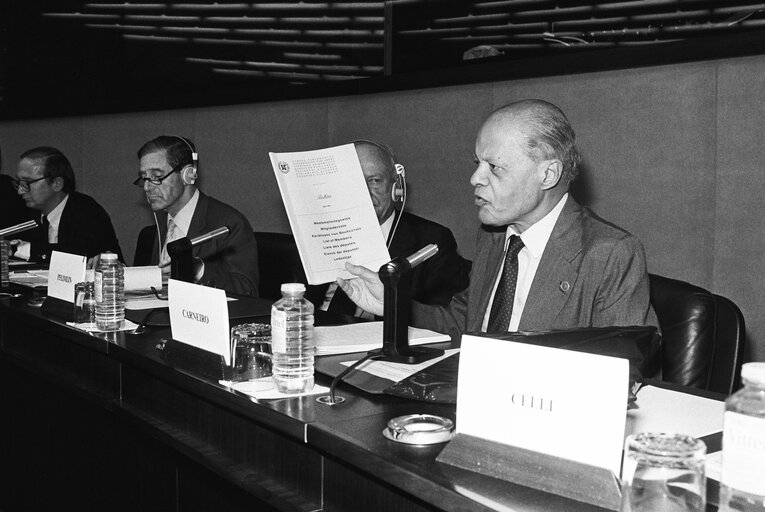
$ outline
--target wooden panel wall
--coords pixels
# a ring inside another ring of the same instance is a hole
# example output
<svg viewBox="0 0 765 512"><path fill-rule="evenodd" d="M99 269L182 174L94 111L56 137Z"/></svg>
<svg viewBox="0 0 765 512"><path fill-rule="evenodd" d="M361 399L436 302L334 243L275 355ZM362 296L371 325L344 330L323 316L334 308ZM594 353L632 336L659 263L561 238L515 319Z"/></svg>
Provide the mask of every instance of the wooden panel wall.
<svg viewBox="0 0 765 512"><path fill-rule="evenodd" d="M198 145L202 189L244 211L256 230L290 231L266 152L306 150L368 137L392 146L407 170L410 210L451 227L465 256L472 258L476 219L469 182L475 133L488 112L509 101L530 97L544 98L564 108L573 123L585 158L585 170L576 190L577 196L602 216L637 234L644 242L651 272L683 279L708 288L737 302L745 314L751 343L749 359L765 360L765 319L759 318L765 302L760 283L765 269L763 233L765 167L765 56L675 65L345 97L243 105L228 107L0 123L3 173L14 173L18 154L33 146L47 144L59 147L70 157L77 173L81 190L94 196L111 212L125 255L132 255L138 229L153 221L140 191L130 184L137 172L136 151L144 141L162 133L187 135Z"/></svg>

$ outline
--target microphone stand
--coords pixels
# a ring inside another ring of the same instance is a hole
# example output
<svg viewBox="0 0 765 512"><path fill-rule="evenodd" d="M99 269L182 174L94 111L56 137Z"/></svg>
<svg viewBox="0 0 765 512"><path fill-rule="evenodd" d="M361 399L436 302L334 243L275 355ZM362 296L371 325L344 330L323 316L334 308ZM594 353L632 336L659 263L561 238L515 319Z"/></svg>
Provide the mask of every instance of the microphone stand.
<svg viewBox="0 0 765 512"><path fill-rule="evenodd" d="M177 280L194 283L194 269L192 251L193 247L225 234L229 232L229 228L224 226L199 236L193 239L184 237L169 243L166 248L171 259L171 268L170 277Z"/></svg>
<svg viewBox="0 0 765 512"><path fill-rule="evenodd" d="M438 250L437 245L431 244L407 257L398 257L383 265L379 271L379 276L384 286L383 348L369 353L376 356L375 360L387 361L408 364L416 364L443 355L444 351L427 347L409 347L408 328L410 312L409 274L414 267L436 254Z"/></svg>

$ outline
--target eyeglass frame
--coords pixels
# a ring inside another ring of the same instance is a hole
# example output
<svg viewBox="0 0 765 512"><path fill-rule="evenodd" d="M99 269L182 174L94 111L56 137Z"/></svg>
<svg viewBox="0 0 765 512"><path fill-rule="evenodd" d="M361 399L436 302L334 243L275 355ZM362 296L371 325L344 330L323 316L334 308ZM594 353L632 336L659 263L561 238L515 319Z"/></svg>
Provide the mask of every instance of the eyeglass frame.
<svg viewBox="0 0 765 512"><path fill-rule="evenodd" d="M28 180L15 178L11 178L11 182L15 190L18 192L22 191L21 185L24 184L23 192L27 192L31 190L31 184L35 183L48 178L48 176L43 176L33 180Z"/></svg>
<svg viewBox="0 0 765 512"><path fill-rule="evenodd" d="M133 182L133 185L143 189L147 181L151 183L156 186L160 186L164 180L174 173L179 172L184 168L192 164L183 163L179 164L166 174L158 178L151 178L140 176Z"/></svg>

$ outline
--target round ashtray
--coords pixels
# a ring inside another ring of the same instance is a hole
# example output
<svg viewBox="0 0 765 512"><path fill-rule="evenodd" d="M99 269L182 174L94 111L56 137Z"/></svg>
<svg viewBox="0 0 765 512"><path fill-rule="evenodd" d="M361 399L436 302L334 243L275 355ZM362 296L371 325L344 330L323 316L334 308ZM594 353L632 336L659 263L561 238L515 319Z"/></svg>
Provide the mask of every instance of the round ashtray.
<svg viewBox="0 0 765 512"><path fill-rule="evenodd" d="M396 417L389 421L387 428L383 430L383 435L387 438L393 441L406 444L419 445L427 445L448 442L454 435L454 421L444 417L426 414L413 414L404 416Z"/></svg>

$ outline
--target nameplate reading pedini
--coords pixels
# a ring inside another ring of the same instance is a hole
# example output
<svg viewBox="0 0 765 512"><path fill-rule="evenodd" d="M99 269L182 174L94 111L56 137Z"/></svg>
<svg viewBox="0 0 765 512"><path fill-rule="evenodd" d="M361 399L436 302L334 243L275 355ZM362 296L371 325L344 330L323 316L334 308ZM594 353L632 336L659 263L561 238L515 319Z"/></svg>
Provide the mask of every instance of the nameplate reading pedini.
<svg viewBox="0 0 765 512"><path fill-rule="evenodd" d="M65 301L70 303L74 303L74 287L75 283L86 281L86 260L85 256L70 254L57 251L53 251L51 257L50 266L48 276L48 296Z"/></svg>
<svg viewBox="0 0 765 512"><path fill-rule="evenodd" d="M229 317L225 291L172 279L168 283L168 299L172 337L176 340L206 351L223 356L226 364L230 364Z"/></svg>

